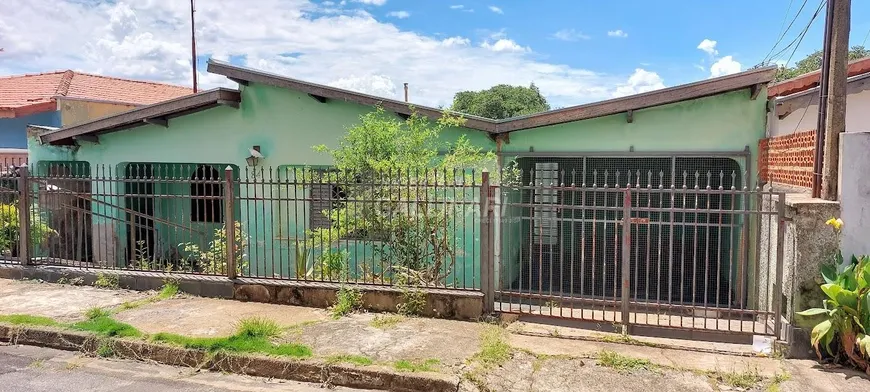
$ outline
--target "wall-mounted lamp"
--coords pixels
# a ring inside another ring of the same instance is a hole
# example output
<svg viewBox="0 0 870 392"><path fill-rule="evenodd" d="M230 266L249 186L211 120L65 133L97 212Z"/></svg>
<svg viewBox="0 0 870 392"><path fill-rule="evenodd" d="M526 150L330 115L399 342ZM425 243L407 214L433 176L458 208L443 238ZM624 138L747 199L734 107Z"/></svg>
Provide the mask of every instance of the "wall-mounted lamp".
<svg viewBox="0 0 870 392"><path fill-rule="evenodd" d="M249 149L250 155L246 159L248 166L254 167L258 165L260 159L264 158L264 155L260 151L260 145L256 145Z"/></svg>

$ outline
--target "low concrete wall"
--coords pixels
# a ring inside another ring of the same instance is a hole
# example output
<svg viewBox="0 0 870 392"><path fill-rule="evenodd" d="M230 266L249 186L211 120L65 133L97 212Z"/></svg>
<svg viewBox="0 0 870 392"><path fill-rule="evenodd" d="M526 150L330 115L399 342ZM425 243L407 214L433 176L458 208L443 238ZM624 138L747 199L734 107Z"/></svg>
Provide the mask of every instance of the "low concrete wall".
<svg viewBox="0 0 870 392"><path fill-rule="evenodd" d="M782 316L787 323L782 337L789 343L788 356L798 358L807 358L816 356L809 342L809 329L802 328L795 313L811 307L821 307L824 294L819 287L821 283L820 269L822 264L833 260L839 245L839 240L833 229L824 223L830 218L840 216L840 203L811 198L808 194L786 194L784 209L784 236L782 290L778 293L775 287L776 250L776 240L779 228L775 219L762 221L761 234L760 265L768 279L761 279L760 288L770 294L761 295L762 303L768 306L779 296L783 301ZM766 200L763 205L764 210L775 211L778 207L774 200Z"/></svg>
<svg viewBox="0 0 870 392"><path fill-rule="evenodd" d="M12 264L0 265L0 278L13 279L38 279L48 282L81 278L83 284L91 285L96 281L98 274L113 274L118 276L119 287L134 290L157 290L168 280L178 280L180 291L197 296L323 308L334 304L340 284L240 278L233 281L224 277L132 271L90 270L50 266L23 266ZM426 304L421 316L467 320L477 320L483 315L483 296L481 292L426 288L420 290L426 295ZM360 290L363 294L363 308L375 312L395 312L397 305L403 302L403 292L399 288L364 285L346 285Z"/></svg>

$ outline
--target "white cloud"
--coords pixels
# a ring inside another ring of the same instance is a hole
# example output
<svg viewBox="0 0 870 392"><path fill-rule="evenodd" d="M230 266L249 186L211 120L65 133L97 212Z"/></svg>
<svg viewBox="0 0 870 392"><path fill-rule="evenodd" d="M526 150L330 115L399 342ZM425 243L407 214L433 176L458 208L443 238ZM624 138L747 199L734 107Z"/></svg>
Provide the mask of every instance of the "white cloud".
<svg viewBox="0 0 870 392"><path fill-rule="evenodd" d="M734 60L732 56L728 55L723 57L711 65L710 70L710 77L715 77L727 75L740 72L742 67L740 63Z"/></svg>
<svg viewBox="0 0 870 392"><path fill-rule="evenodd" d="M470 8L466 8L466 6L464 5L458 4L460 5L451 5L449 8L453 10L456 10L464 12L473 13L474 11L474 9Z"/></svg>
<svg viewBox="0 0 870 392"><path fill-rule="evenodd" d="M552 35L552 37L559 40L568 41L587 40L592 38L572 28L573 29L565 29L558 31Z"/></svg>
<svg viewBox="0 0 870 392"><path fill-rule="evenodd" d="M309 0L261 0L253 2L224 2L202 1L197 3L197 49L200 56L224 59L237 64L317 83L330 83L400 100L401 82L409 82L414 88L414 103L431 106L449 105L456 91L485 89L497 84L528 85L533 81L554 107L566 106L610 98L617 90L622 91L628 75L616 75L553 62L504 36L487 38L486 45L474 45L466 36L438 37L401 29L393 24L379 21L369 13L344 8L338 0L331 5ZM0 16L0 75L41 72L66 68L102 74L190 85L189 2L173 0L158 0L103 2L76 0L1 0L4 6ZM201 72L199 77L202 89L234 84L222 76ZM257 16L258 24L247 23L240 16ZM634 83L635 89L649 88L650 84Z"/></svg>
<svg viewBox="0 0 870 392"><path fill-rule="evenodd" d="M530 48L521 46L514 41L510 39L503 38L499 39L492 44L489 43L489 41L484 41L480 46L484 48L496 52L523 52L530 51Z"/></svg>
<svg viewBox="0 0 870 392"><path fill-rule="evenodd" d="M387 16L394 17L400 19L404 19L410 17L410 13L406 11L395 11L387 13Z"/></svg>
<svg viewBox="0 0 870 392"><path fill-rule="evenodd" d="M328 83L331 86L355 91L382 97L394 97L396 94L396 86L393 82L390 77L383 75L367 75L359 76L351 75L351 76L335 80Z"/></svg>
<svg viewBox="0 0 870 392"><path fill-rule="evenodd" d="M661 89L665 87L663 80L657 73L648 71L638 67L625 83L620 84L612 94L613 97L619 97L641 93Z"/></svg>
<svg viewBox="0 0 870 392"><path fill-rule="evenodd" d="M467 46L470 44L470 40L467 38L458 36L454 37L450 37L445 39L441 41L441 44L445 46Z"/></svg>
<svg viewBox="0 0 870 392"><path fill-rule="evenodd" d="M504 14L503 10L500 8L496 6L491 5L487 7L489 8L489 10L495 13L500 14Z"/></svg>
<svg viewBox="0 0 870 392"><path fill-rule="evenodd" d="M718 50L716 49L717 41L712 40L708 39L704 39L696 48L708 53L710 56L714 56L718 54Z"/></svg>
<svg viewBox="0 0 870 392"><path fill-rule="evenodd" d="M615 37L624 38L628 37L628 34L623 31L624 30L619 29L611 31L608 31L607 34L610 37Z"/></svg>
<svg viewBox="0 0 870 392"><path fill-rule="evenodd" d="M387 1L388 0L352 0L355 2L371 5L380 6L384 5Z"/></svg>

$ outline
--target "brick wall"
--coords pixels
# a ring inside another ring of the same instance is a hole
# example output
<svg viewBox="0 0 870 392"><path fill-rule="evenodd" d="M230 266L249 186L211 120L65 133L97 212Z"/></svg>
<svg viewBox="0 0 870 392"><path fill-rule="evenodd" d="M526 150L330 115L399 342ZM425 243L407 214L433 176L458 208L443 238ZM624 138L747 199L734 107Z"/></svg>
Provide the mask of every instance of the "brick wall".
<svg viewBox="0 0 870 392"><path fill-rule="evenodd" d="M815 130L811 130L777 137L763 139L759 140L759 177L764 181L772 182L800 187L811 188L814 162Z"/></svg>

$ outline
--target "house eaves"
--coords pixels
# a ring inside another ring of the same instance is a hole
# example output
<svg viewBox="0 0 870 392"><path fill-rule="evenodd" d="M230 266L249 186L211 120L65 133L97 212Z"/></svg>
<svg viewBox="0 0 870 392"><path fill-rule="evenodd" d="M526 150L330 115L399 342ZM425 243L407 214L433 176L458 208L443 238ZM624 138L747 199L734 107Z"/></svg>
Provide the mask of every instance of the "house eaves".
<svg viewBox="0 0 870 392"><path fill-rule="evenodd" d="M466 120L465 127L487 132L491 134L499 134L600 117L695 99L743 89L751 88L750 98L755 99L763 86L773 80L776 71L776 67L765 67L735 74L619 98L544 112L531 115L500 120L496 120L461 114ZM371 106L379 105L398 114L406 116L414 112L436 119L441 117L442 110L423 106L413 105L400 101L308 82L210 59L207 67L209 72L225 76L241 84L258 83L304 92L321 102L329 100L337 100Z"/></svg>
<svg viewBox="0 0 870 392"><path fill-rule="evenodd" d="M169 119L223 105L238 108L242 98L238 90L219 88L133 109L129 111L105 117L84 123L66 127L39 135L40 142L59 145L67 145L74 144L76 140L97 141L98 135L124 130L148 124L167 126Z"/></svg>

